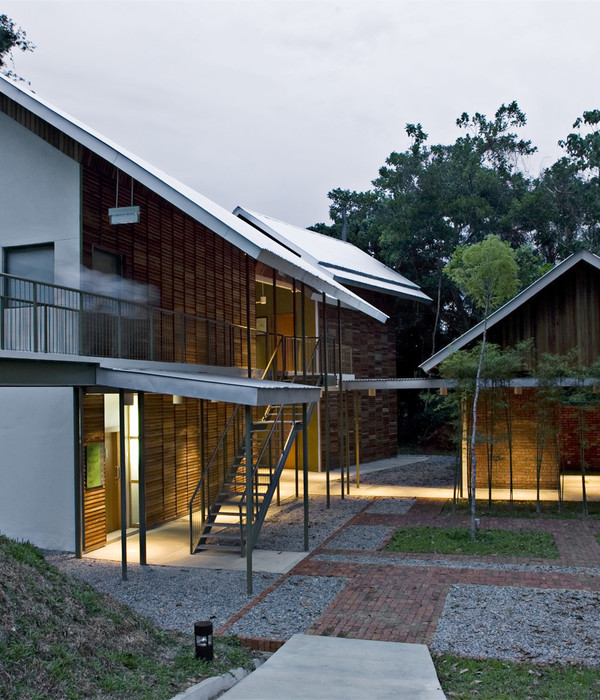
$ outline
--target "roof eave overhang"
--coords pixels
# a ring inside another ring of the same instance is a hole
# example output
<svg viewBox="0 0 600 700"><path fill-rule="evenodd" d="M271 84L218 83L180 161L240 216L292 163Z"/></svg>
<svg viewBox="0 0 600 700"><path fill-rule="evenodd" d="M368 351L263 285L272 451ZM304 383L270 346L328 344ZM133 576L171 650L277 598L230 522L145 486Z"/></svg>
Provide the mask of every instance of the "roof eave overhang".
<svg viewBox="0 0 600 700"><path fill-rule="evenodd" d="M487 326L488 330L501 321L581 261L585 261L600 271L600 258L588 251L581 251L573 254L514 297L487 318ZM429 372L456 351L463 348L482 334L486 323L482 321L443 348L420 365L425 372Z"/></svg>
<svg viewBox="0 0 600 700"><path fill-rule="evenodd" d="M373 283L369 283L369 280L361 281L347 278L334 272L334 279L340 283L355 287L360 288L394 297L408 299L424 303L431 303L432 299L418 289L396 287L391 285L383 287Z"/></svg>
<svg viewBox="0 0 600 700"><path fill-rule="evenodd" d="M15 85L10 80L2 79L4 90L8 97L62 132L123 172L127 174L211 230L254 259L262 261L280 271L319 290L327 293L383 323L389 318L377 309L349 292L339 289L317 275L312 275L301 266L297 266L254 242L168 183L169 176L160 177L148 170L148 166L141 164L132 156L127 155L90 130L78 124L76 120L68 118L39 98L35 98ZM248 235L257 235L254 229L238 217L223 210L229 216L234 217L241 227L248 227ZM281 244L275 235L276 243Z"/></svg>
<svg viewBox="0 0 600 700"><path fill-rule="evenodd" d="M292 265L287 269L288 263L270 251L263 249L259 255L258 260L263 263L293 277L314 289L344 303L349 308L362 312L380 322L385 323L389 317L378 309L343 287L331 277L331 282L321 276L313 274L306 270L292 274Z"/></svg>

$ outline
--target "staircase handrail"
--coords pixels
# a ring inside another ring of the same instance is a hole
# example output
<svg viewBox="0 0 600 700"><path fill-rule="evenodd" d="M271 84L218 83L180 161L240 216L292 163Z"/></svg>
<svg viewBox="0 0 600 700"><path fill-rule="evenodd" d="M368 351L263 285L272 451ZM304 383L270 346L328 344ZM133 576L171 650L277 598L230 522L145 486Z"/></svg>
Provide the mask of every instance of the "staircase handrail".
<svg viewBox="0 0 600 700"><path fill-rule="evenodd" d="M228 434L241 407L241 404L237 404L207 464L204 469L196 487L189 501L188 507L190 527L190 550L193 554L196 544L194 534L193 522L194 504L200 490L203 489L205 481L214 464ZM278 351L285 337L279 334L279 338L275 346L275 348L262 374L261 379L265 378L271 366L276 358ZM202 524L206 519L206 515L203 511L202 516Z"/></svg>

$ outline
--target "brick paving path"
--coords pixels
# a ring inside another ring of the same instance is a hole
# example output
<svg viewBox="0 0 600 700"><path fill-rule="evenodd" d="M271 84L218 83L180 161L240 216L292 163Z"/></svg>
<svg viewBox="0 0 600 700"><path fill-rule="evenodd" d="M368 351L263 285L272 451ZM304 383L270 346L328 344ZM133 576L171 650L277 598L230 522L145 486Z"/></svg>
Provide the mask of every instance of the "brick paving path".
<svg viewBox="0 0 600 700"><path fill-rule="evenodd" d="M600 533L600 521L509 518L482 518L482 527L512 530L537 530L550 532L554 535L559 554L559 559L534 559L424 554L412 554L372 551L333 550L329 548L333 536L293 569L289 575L333 576L348 578L348 583L308 632L315 634L376 640L430 644L449 589L456 584L515 586L600 591L600 575L592 569L600 569L600 548L595 535ZM378 526L386 525L390 527L426 525L451 527L470 523L464 516L440 515L444 501L420 498L405 515L367 513L365 508L345 525ZM554 567L580 567L577 571L561 572ZM493 564L495 568L473 568L473 561L483 566ZM376 558L376 563L362 562L363 557ZM439 564L446 561L457 563L451 568ZM516 564L528 568L519 571L509 567ZM336 555L336 561L323 560L327 555ZM548 570L541 571L532 568L541 565Z"/></svg>

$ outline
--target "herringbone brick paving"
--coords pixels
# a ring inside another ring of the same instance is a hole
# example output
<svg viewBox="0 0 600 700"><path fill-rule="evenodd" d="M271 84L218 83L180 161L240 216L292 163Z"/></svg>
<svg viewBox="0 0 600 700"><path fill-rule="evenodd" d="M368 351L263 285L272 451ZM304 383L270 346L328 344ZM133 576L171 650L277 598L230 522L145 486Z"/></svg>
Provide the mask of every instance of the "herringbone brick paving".
<svg viewBox="0 0 600 700"><path fill-rule="evenodd" d="M449 589L456 584L515 586L600 591L600 576L585 570L566 572L556 571L553 567L582 567L586 569L600 568L600 546L594 536L600 532L600 521L583 520L484 518L481 527L514 530L540 530L553 533L559 553L559 559L534 559L423 554L335 550L328 548L331 538L293 569L289 575L333 576L348 578L348 583L308 632L314 634L398 642L431 643ZM405 515L367 513L364 509L345 525L378 526L426 525L451 527L470 523L466 517L441 515L443 500L419 499ZM335 553L337 561L322 561L317 557ZM359 562L364 555L377 558L377 563ZM456 562L465 566L440 567L442 561ZM501 567L515 564L531 567L524 570ZM535 569L541 565L552 569L544 571ZM481 563L483 568L473 568L473 562ZM389 559L389 564L381 563L381 559ZM419 560L419 564L412 564L409 560ZM495 568L484 568L491 562Z"/></svg>

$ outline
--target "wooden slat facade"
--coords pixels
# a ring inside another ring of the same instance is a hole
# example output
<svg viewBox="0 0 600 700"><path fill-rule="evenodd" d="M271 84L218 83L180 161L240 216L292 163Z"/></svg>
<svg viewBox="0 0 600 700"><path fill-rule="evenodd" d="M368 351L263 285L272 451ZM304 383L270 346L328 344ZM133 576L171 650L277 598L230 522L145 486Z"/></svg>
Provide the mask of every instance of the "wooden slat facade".
<svg viewBox="0 0 600 700"><path fill-rule="evenodd" d="M504 347L510 347L522 340L532 338L538 355L545 353L564 354L574 348L579 348L581 361L584 366L590 366L600 355L600 272L585 262L580 262L508 316L489 329L489 340Z"/></svg>
<svg viewBox="0 0 600 700"><path fill-rule="evenodd" d="M187 514L189 501L201 476L202 448L205 462L213 453L230 416L235 407L231 404L204 402L205 412L204 445L201 438L201 401L183 397L183 404L174 405L171 396L146 394L145 401L146 475L146 497L147 525L152 526ZM210 493L215 496L219 487L219 479L215 475L210 484ZM220 453L215 474L221 473L223 461Z"/></svg>
<svg viewBox="0 0 600 700"><path fill-rule="evenodd" d="M105 491L104 478L102 486L87 489L86 467L84 463L84 470L83 539L84 550L88 551L106 543ZM105 438L104 429L104 398L102 394L85 394L83 400L83 433L84 455L86 446L91 443L104 443Z"/></svg>

